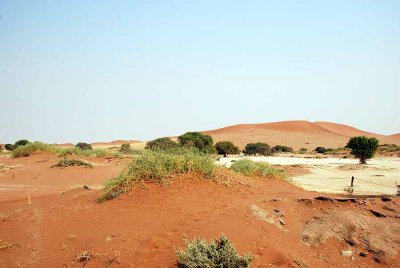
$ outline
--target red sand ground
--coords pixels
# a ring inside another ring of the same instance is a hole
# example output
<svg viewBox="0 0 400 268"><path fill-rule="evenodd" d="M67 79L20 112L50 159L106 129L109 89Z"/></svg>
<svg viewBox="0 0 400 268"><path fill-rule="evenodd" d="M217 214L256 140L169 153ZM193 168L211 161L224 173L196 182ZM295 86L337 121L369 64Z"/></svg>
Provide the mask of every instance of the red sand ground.
<svg viewBox="0 0 400 268"><path fill-rule="evenodd" d="M302 190L284 181L273 179L251 178L229 187L211 182L183 179L167 186L149 185L144 189L137 190L126 196L100 204L94 203L99 190L74 189L61 193L53 191L56 187L64 189L79 184L98 184L122 170L126 163L110 159L94 160L98 165L91 169L73 167L62 169L49 168L59 160L55 156L35 155L27 158L11 159L0 158L0 162L15 168L0 172L0 184L29 185L32 189L48 186L52 191L41 190L41 196L32 197L29 205L26 195L17 190L18 195L0 199L0 267L176 267L175 249L183 246L182 234L186 234L188 238L200 237L210 239L224 233L234 242L240 253L248 252L254 256L253 267L398 267L400 256L397 251L400 247L400 219L395 217L400 214L400 198L386 202L376 199L368 199L358 203L314 200L319 194ZM331 226L333 221L342 224L331 227L330 236L322 236L318 231L318 226ZM77 256L88 250L94 256L86 263L76 262ZM356 220L361 216L376 225L364 226ZM356 245L351 247L342 237L348 233ZM386 218L378 218L371 213L370 208L385 214ZM341 250L353 250L353 257L341 256ZM358 256L358 251L368 252L365 245L370 245L369 254L365 257ZM15 174L13 178L8 177L11 172ZM381 265L377 261L386 262ZM313 245L306 245L312 241Z"/></svg>
<svg viewBox="0 0 400 268"><path fill-rule="evenodd" d="M395 135L389 136L365 132L352 127L340 124L325 122L291 121L257 124L241 124L214 130L206 131L202 132L212 136L215 142L226 140L231 141L243 149L247 143L256 142L265 142L272 146L279 144L292 147L297 150L301 148L305 148L312 150L319 146L330 148L344 147L350 137L355 136L365 135L369 137L375 137L379 140L381 144L387 143L400 145L400 136Z"/></svg>

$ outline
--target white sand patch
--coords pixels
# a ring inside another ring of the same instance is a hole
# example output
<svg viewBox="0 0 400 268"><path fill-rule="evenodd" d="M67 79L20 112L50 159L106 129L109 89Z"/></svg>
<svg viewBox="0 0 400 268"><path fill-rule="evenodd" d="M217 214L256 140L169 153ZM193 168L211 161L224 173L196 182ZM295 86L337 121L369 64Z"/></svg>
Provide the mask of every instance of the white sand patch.
<svg viewBox="0 0 400 268"><path fill-rule="evenodd" d="M306 190L330 193L345 193L343 189L350 185L351 176L355 176L354 187L354 194L358 195L373 194L395 194L397 191L396 182L400 185L400 158L376 158L369 160L367 165L359 165L357 159L329 158L319 158L293 157L278 156L274 157L248 157L222 158L217 162L221 165L224 165L228 167L233 163L232 160L236 160L247 158L256 161L265 162L277 165L303 165L310 170L310 174L298 176L292 178L293 183Z"/></svg>

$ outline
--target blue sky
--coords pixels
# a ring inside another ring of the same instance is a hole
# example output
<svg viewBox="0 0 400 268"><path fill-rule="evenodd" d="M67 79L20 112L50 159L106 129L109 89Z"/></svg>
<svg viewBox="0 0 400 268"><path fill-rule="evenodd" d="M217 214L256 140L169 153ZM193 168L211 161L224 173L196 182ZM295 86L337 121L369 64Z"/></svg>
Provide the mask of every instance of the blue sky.
<svg viewBox="0 0 400 268"><path fill-rule="evenodd" d="M330 121L348 124L361 129L386 134L400 133L400 1L66 1L0 1L0 90L1 96L0 143L12 142L21 138L50 142L107 141L117 139L151 139L156 137L180 134L190 130L206 130L239 123L253 123L289 120Z"/></svg>

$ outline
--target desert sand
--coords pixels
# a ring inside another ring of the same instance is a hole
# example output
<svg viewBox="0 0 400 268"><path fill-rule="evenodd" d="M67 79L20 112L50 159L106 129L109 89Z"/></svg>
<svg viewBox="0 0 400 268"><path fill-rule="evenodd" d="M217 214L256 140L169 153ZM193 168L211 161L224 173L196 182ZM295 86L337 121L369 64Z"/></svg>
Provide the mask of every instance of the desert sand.
<svg viewBox="0 0 400 268"><path fill-rule="evenodd" d="M0 267L176 267L175 249L184 246L182 236L212 239L223 233L231 239L240 253L248 252L255 257L251 267L382 267L382 263L388 267L397 267L400 257L398 253L400 237L400 197L394 197L383 200L379 197L361 198L354 200L345 195L334 195L304 190L283 180L267 178L242 178L239 183L227 186L210 181L195 180L189 175L171 184L162 186L151 184L114 200L99 204L94 201L99 194L99 186L108 178L117 174L126 167L130 159L88 159L94 164L94 168L72 167L61 169L50 167L59 160L55 155L35 154L29 157L13 159L1 156L2 169L0 175L1 194L0 203ZM288 166L290 174L296 175L301 167ZM88 261L80 262L79 257L83 254L90 256ZM83 189L82 185L89 185L90 190Z"/></svg>

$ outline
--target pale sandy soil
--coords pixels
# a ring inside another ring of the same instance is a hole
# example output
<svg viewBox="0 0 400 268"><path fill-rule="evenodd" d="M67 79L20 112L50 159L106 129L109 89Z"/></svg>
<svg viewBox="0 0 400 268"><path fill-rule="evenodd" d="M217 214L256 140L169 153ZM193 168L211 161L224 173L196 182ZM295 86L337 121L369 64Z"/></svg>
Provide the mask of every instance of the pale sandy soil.
<svg viewBox="0 0 400 268"><path fill-rule="evenodd" d="M311 173L293 177L291 182L306 190L330 193L335 193L344 194L344 188L350 185L351 176L355 176L354 189L354 194L358 195L381 194L395 194L397 191L396 182L400 185L400 158L376 158L369 160L367 165L360 165L357 159L347 158L348 159L338 158L321 158L291 157L280 156L276 157L247 157L251 160L265 162L275 165L301 165L308 169ZM230 166L233 160L243 159L241 158L221 158L219 163L226 166Z"/></svg>

